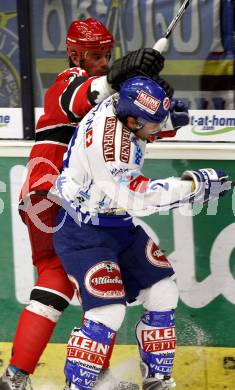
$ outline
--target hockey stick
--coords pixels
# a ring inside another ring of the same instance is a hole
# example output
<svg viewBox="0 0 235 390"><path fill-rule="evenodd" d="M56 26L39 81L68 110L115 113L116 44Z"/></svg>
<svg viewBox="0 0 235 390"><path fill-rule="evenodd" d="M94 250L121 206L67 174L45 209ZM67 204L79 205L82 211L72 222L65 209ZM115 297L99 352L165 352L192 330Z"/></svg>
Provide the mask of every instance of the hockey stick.
<svg viewBox="0 0 235 390"><path fill-rule="evenodd" d="M231 187L230 189L234 189L235 187L235 181L227 181L227 184L228 182ZM188 182L187 180L183 180L181 181Z"/></svg>
<svg viewBox="0 0 235 390"><path fill-rule="evenodd" d="M157 50L158 52L162 53L166 47L168 42L168 39L172 32L175 28L177 24L182 17L186 10L192 0L184 0L183 4L182 4L177 13L169 25L166 32L165 32L164 36L160 39L154 44L153 49ZM231 187L231 189L235 188L235 181L230 181Z"/></svg>
<svg viewBox="0 0 235 390"><path fill-rule="evenodd" d="M162 38L160 39L154 44L153 49L157 50L158 52L162 53L166 47L168 42L168 39L174 29L189 5L192 0L184 0L183 4L182 4L177 13L171 22L167 29L167 30Z"/></svg>

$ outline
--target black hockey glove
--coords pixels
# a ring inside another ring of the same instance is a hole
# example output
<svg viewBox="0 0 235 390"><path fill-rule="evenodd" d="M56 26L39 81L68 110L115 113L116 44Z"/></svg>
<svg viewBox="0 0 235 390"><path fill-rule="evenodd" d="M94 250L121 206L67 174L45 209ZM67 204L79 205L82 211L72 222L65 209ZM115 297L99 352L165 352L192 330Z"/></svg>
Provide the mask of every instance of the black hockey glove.
<svg viewBox="0 0 235 390"><path fill-rule="evenodd" d="M119 91L122 83L129 78L138 75L144 75L151 78L158 75L163 68L164 64L164 57L157 51L151 48L146 48L130 52L125 56L113 62L113 63L108 71L107 80L114 90Z"/></svg>

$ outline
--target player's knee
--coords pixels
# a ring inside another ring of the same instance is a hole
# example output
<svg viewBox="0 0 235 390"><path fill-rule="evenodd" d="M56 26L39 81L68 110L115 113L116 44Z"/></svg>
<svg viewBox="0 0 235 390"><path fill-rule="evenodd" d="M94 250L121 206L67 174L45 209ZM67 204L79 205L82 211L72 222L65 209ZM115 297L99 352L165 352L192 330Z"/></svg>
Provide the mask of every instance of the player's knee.
<svg viewBox="0 0 235 390"><path fill-rule="evenodd" d="M151 311L162 311L174 309L177 307L179 296L178 288L175 282L169 276L156 283L149 288L142 290L139 295L138 299L143 305L146 310Z"/></svg>
<svg viewBox="0 0 235 390"><path fill-rule="evenodd" d="M85 312L85 318L93 321L101 323L107 327L110 328L115 331L118 331L121 326L124 319L126 310L126 306L123 304L110 304L112 305L107 305L91 309Z"/></svg>
<svg viewBox="0 0 235 390"><path fill-rule="evenodd" d="M48 306L36 301L30 301L30 303L26 308L28 311L33 312L33 313L48 319L53 322L57 323L60 317L61 313L61 312L52 307Z"/></svg>
<svg viewBox="0 0 235 390"><path fill-rule="evenodd" d="M69 305L70 301L66 296L62 296L62 294L53 290L53 292L44 290L43 288L37 288L37 285L32 291L30 297L30 304L26 308L30 311L49 319L54 322L58 321L61 314L66 308Z"/></svg>
<svg viewBox="0 0 235 390"><path fill-rule="evenodd" d="M46 289L51 291L55 291L55 293L59 293L62 296L66 296L70 300L72 299L74 292L74 288L72 284L64 270L57 256L53 256L55 257L45 258L41 260L37 264L38 275L38 279L35 288L40 287L38 288Z"/></svg>

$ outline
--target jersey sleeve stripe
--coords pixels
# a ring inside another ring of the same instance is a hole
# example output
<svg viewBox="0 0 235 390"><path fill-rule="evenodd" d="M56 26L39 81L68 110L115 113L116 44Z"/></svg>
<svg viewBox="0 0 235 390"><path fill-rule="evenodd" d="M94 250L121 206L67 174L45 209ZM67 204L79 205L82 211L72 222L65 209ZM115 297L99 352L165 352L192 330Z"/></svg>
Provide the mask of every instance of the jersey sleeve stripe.
<svg viewBox="0 0 235 390"><path fill-rule="evenodd" d="M95 105L94 103L95 95L96 93L96 98L99 93L99 92L94 91L92 96L92 100L90 100L91 95L90 88L91 85L94 79L95 78L89 78L89 79L85 81L82 85L77 88L77 90L71 100L72 104L70 102L70 111L71 111L82 117ZM78 110L79 107L79 112Z"/></svg>
<svg viewBox="0 0 235 390"><path fill-rule="evenodd" d="M36 133L36 142L45 141L55 141L66 145L69 143L72 136L75 130L75 128L71 126L60 126L62 127L57 127L53 129L46 130Z"/></svg>
<svg viewBox="0 0 235 390"><path fill-rule="evenodd" d="M71 82L61 97L61 106L64 111L67 115L70 122L72 123L77 121L78 116L80 116L80 113L70 111L70 103L72 99L74 93L77 88L87 80L88 80L88 77L77 77Z"/></svg>

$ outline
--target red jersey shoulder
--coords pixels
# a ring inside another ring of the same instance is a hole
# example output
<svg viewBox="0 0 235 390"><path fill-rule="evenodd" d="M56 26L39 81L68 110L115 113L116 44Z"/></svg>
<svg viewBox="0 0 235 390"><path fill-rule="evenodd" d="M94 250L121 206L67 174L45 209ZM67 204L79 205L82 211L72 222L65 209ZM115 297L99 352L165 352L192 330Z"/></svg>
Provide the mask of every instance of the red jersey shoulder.
<svg viewBox="0 0 235 390"><path fill-rule="evenodd" d="M66 81L70 79L72 77L89 77L87 72L83 69L79 67L74 67L65 70L59 74L56 78L56 82L59 81L63 80Z"/></svg>

